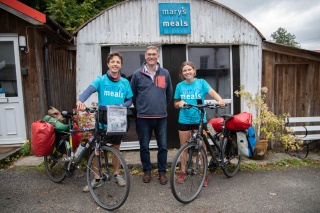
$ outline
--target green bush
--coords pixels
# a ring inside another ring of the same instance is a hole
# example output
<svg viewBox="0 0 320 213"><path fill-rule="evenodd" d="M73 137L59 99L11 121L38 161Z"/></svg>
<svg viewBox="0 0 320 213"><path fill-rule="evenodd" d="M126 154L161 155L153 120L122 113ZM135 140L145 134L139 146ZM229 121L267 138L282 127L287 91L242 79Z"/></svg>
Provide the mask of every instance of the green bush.
<svg viewBox="0 0 320 213"><path fill-rule="evenodd" d="M28 139L23 145L20 151L20 155L23 156L27 156L32 155L31 147L31 143Z"/></svg>

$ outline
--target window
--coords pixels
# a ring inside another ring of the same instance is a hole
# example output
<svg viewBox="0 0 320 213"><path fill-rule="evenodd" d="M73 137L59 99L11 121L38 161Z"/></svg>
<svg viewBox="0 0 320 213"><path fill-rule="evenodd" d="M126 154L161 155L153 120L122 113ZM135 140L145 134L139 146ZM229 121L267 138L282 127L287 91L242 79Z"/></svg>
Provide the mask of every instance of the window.
<svg viewBox="0 0 320 213"><path fill-rule="evenodd" d="M111 52L117 51L121 53L123 56L123 63L121 71L121 74L125 75L126 77L130 81L132 75L134 71L135 71L142 66L141 65L145 62L145 52L146 46L134 47L114 46L109 47L111 48ZM161 49L162 48L158 47L159 49L160 57L158 61L161 65Z"/></svg>
<svg viewBox="0 0 320 213"><path fill-rule="evenodd" d="M200 56L200 69L207 69L208 67L209 56Z"/></svg>
<svg viewBox="0 0 320 213"><path fill-rule="evenodd" d="M194 63L197 71L197 78L202 78L206 80L217 93L229 104L224 111L230 113L232 108L230 103L232 103L232 75L230 67L230 51L231 51L229 46L200 47L194 46L188 46L188 60ZM212 98L207 94L204 100L213 102ZM222 113L221 109L216 112Z"/></svg>

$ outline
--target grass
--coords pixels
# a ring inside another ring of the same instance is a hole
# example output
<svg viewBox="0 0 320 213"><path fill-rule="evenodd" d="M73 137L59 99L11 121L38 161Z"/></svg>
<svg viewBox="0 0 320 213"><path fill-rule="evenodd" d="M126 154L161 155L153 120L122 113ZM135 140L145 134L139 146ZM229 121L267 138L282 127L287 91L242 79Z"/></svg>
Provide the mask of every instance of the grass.
<svg viewBox="0 0 320 213"><path fill-rule="evenodd" d="M284 158L282 159L274 162L270 162L263 164L253 163L255 162L245 163L241 164L241 165L240 169L243 171L249 171L256 170L254 171L261 170L277 170L289 168L306 167L319 167L320 165L320 160L307 159L301 160L297 158Z"/></svg>

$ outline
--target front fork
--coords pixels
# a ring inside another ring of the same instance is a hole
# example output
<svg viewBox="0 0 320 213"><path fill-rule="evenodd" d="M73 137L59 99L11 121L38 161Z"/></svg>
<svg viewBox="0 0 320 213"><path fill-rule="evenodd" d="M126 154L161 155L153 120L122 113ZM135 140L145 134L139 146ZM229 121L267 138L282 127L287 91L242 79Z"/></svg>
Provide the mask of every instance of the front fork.
<svg viewBox="0 0 320 213"><path fill-rule="evenodd" d="M104 181L108 181L111 180L111 176L112 177L109 171L108 156L108 151L106 150L101 149L101 140L100 136L97 140L97 142L95 145L95 150L94 148L95 156L95 157L97 161L98 170L100 179ZM102 162L104 159L105 171L106 172L103 172L102 167Z"/></svg>

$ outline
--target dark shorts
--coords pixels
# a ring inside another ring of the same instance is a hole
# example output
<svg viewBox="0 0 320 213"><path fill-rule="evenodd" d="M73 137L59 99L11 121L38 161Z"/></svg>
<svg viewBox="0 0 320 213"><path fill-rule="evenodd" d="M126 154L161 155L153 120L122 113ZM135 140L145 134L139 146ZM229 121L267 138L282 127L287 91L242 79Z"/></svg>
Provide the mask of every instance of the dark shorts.
<svg viewBox="0 0 320 213"><path fill-rule="evenodd" d="M197 130L198 130L199 124L184 124L178 123L178 130L181 131Z"/></svg>
<svg viewBox="0 0 320 213"><path fill-rule="evenodd" d="M111 136L107 136L107 141L112 144L116 145L120 145L122 140L123 135L109 135Z"/></svg>

